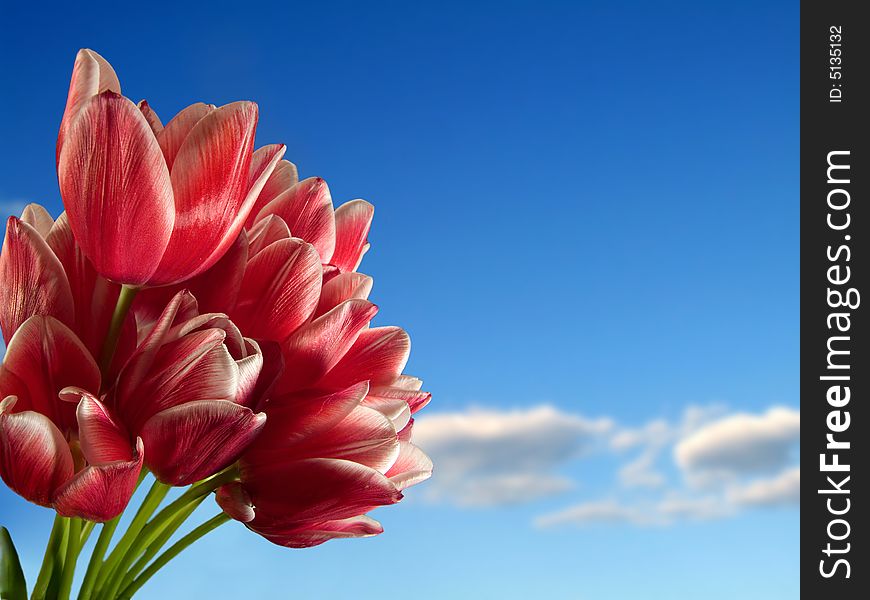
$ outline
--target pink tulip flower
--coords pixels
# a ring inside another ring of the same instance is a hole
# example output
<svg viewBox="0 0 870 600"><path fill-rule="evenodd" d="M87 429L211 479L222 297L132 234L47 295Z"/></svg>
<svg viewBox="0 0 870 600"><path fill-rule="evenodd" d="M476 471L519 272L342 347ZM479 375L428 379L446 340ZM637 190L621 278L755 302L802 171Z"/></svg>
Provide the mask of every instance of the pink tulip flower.
<svg viewBox="0 0 870 600"><path fill-rule="evenodd" d="M250 409L256 402L256 385L264 361L258 343L249 338L243 338L238 329L223 314L199 314L196 301L190 293L182 291L173 298L122 369L110 393L110 401L129 430L143 439L146 450L145 464L162 482L177 486L188 485L211 475L233 463L264 426L265 416Z"/></svg>
<svg viewBox="0 0 870 600"><path fill-rule="evenodd" d="M81 517L93 521L106 521L121 513L129 501L135 487L143 461L143 442L137 438L134 442L109 409L89 391L100 389L99 369L85 346L65 324L50 316L32 316L19 326L9 343L0 372L0 454L0 475L10 488L31 502L55 508L60 515Z"/></svg>
<svg viewBox="0 0 870 600"><path fill-rule="evenodd" d="M265 183L284 153L284 145L270 145L253 152L258 110L253 102L237 102L220 107L199 103L187 107L163 127L157 115L143 100L138 106L122 95L118 78L108 62L92 50L81 50L76 57L66 108L61 124L57 145L57 163L59 183L70 226L83 254L92 262L97 272L111 281L136 287L165 285L181 282L209 269L221 258L237 237Z"/></svg>

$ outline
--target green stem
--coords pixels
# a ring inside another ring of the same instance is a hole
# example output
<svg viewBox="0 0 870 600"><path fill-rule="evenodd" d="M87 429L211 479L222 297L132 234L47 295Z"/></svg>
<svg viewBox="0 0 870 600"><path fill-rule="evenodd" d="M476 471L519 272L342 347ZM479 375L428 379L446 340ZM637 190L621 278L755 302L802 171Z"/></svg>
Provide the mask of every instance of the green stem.
<svg viewBox="0 0 870 600"><path fill-rule="evenodd" d="M221 472L193 485L173 502L159 512L145 528L142 533L141 540L143 547L152 543L163 528L175 515L186 508L188 504L205 496L224 484L234 481L238 479L238 468L234 465Z"/></svg>
<svg viewBox="0 0 870 600"><path fill-rule="evenodd" d="M69 529L66 555L60 582L60 589L58 595L58 600L69 600L78 556L81 549L80 543L81 539L82 521L80 518L73 517L69 519Z"/></svg>
<svg viewBox="0 0 870 600"><path fill-rule="evenodd" d="M82 528L80 544L81 548L85 545L88 540L95 525L95 522L91 521L85 521Z"/></svg>
<svg viewBox="0 0 870 600"><path fill-rule="evenodd" d="M100 370L104 380L108 377L111 365L125 319L138 292L139 288L123 285L120 291L119 296L112 317L111 323L102 348L99 362ZM104 387L108 383L104 381Z"/></svg>
<svg viewBox="0 0 870 600"><path fill-rule="evenodd" d="M132 522L104 564L101 570L104 587L99 590L98 595L111 600L116 594L128 566L137 557L132 555L131 549L146 523L168 493L171 487L156 480L143 501Z"/></svg>
<svg viewBox="0 0 870 600"><path fill-rule="evenodd" d="M90 600L97 578L103 564L103 558L120 520L120 515L102 525L100 534L98 538L90 559L88 565L84 580L78 596L78 600Z"/></svg>
<svg viewBox="0 0 870 600"><path fill-rule="evenodd" d="M231 519L226 513L221 512L197 527L178 541L156 559L148 568L120 593L119 600L129 600L153 575L185 549L199 539Z"/></svg>
<svg viewBox="0 0 870 600"><path fill-rule="evenodd" d="M153 542L149 544L144 553L130 569L125 576L121 589L126 588L134 579L148 564L179 528L201 504L207 496L202 496L189 504L174 516L159 533Z"/></svg>
<svg viewBox="0 0 870 600"><path fill-rule="evenodd" d="M31 600L44 600L45 598L56 566L63 566L56 561L62 541L67 525L67 519L57 514L55 518L40 570L31 596Z"/></svg>

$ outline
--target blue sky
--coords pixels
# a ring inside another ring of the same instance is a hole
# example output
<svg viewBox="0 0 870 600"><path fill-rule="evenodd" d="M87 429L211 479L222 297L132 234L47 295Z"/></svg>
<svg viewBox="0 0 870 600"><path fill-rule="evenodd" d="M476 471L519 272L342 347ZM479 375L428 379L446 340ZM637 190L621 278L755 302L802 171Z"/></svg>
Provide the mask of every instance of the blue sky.
<svg viewBox="0 0 870 600"><path fill-rule="evenodd" d="M54 167L54 143L76 50L90 46L112 62L129 97L146 99L165 120L193 101L257 100L261 110L258 143L284 142L303 176L324 176L337 203L362 196L377 206L364 271L374 276L379 323L404 325L415 342L407 372L423 377L435 398L418 423L437 465L434 480L410 491L404 504L375 513L388 531L377 539L333 542L307 552L281 549L232 524L182 557L143 590L142 598L176 597L175 589L233 597L268 597L286 589L293 598L377 598L403 592L419 598L692 599L797 598L799 526L795 492L799 427L798 380L798 2L731 2L222 3L190 6L142 4L5 8L0 37L4 94L0 95L0 201L6 213L31 200L61 210ZM0 514L26 557L40 557L51 515L1 489Z"/></svg>

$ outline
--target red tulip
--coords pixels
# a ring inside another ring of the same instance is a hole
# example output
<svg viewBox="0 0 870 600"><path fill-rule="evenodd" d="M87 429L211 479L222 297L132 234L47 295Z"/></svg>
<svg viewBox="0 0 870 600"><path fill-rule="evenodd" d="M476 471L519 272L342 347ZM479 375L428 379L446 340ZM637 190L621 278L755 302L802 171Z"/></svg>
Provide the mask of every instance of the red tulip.
<svg viewBox="0 0 870 600"><path fill-rule="evenodd" d="M376 506L394 503L401 499L401 490L430 476L432 465L427 456L410 443L411 415L430 401L417 378L401 375L411 346L407 333L396 327L368 328L378 308L367 300L373 279L355 271L366 249L372 209L365 201L349 202L334 212L328 188L319 177L295 182L295 167L283 161L268 181L244 230L231 250L212 269L185 283L209 309L227 313L244 334L280 348L280 356L266 357L264 369L278 374L265 384L272 393L259 407L268 417L263 431L240 458L241 481L223 486L216 499L228 514L275 543L297 547L315 545L336 537L355 537L380 533L380 524L363 514ZM142 322L152 321L171 288L147 290L137 299L136 310Z"/></svg>
<svg viewBox="0 0 870 600"><path fill-rule="evenodd" d="M333 538L370 536L383 532L380 524L363 514L373 508L398 502L405 488L428 478L431 473L431 462L420 450L398 436L393 422L380 412L363 404L369 384L362 382L335 392L310 391L274 398L267 405L268 421L263 433L241 459L241 481L223 486L215 499L225 512L275 544L292 547L314 546Z"/></svg>
<svg viewBox="0 0 870 600"><path fill-rule="evenodd" d="M9 487L30 501L55 508L61 515L80 517L94 521L105 521L119 515L128 503L137 482L143 459L143 447L141 438L132 444L128 435L111 412L89 390L100 390L100 373L87 349L69 328L53 317L32 316L20 326L10 341L0 374L0 475Z"/></svg>
<svg viewBox="0 0 870 600"><path fill-rule="evenodd" d="M4 340L8 343L20 325L30 317L35 315L55 317L73 330L95 358L99 356L121 288L98 275L89 261L82 254L73 236L65 212L55 222L43 207L32 203L24 209L21 219L10 216L0 259L0 319ZM131 317L126 319L113 365L120 365L132 351L136 339L135 320Z"/></svg>
<svg viewBox="0 0 870 600"><path fill-rule="evenodd" d="M144 101L138 106L120 94L120 83L108 62L91 50L81 50L76 57L66 110L61 125L57 147L58 173L60 188L73 233L84 255L91 260L98 273L113 281L134 286L157 286L180 282L202 273L218 262L237 237L265 183L285 151L282 145L267 146L252 152L258 115L254 102L236 102L219 108L199 103L184 109L163 128L158 117Z"/></svg>
<svg viewBox="0 0 870 600"><path fill-rule="evenodd" d="M264 426L265 415L254 413L249 407L256 403L257 382L262 366L263 357L258 344L249 338L243 338L236 327L223 314L199 314L196 301L190 293L181 291L172 299L123 368L110 395L121 419L131 431L142 438L146 449L145 463L160 481L174 485L187 485L211 475L233 463Z"/></svg>
<svg viewBox="0 0 870 600"><path fill-rule="evenodd" d="M74 304L69 282L62 264L46 242L43 234L27 222L14 217L9 217L0 260L0 325L7 346L21 324L34 315L51 316L68 325L74 324ZM31 208L28 215L33 216L37 211Z"/></svg>

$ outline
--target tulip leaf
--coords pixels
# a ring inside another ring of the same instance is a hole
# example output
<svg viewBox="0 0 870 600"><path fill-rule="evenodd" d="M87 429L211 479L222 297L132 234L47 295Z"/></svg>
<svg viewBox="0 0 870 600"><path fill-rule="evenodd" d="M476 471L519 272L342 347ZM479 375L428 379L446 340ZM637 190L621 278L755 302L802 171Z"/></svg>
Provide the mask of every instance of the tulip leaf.
<svg viewBox="0 0 870 600"><path fill-rule="evenodd" d="M0 600L27 600L26 582L16 549L8 530L0 525Z"/></svg>

